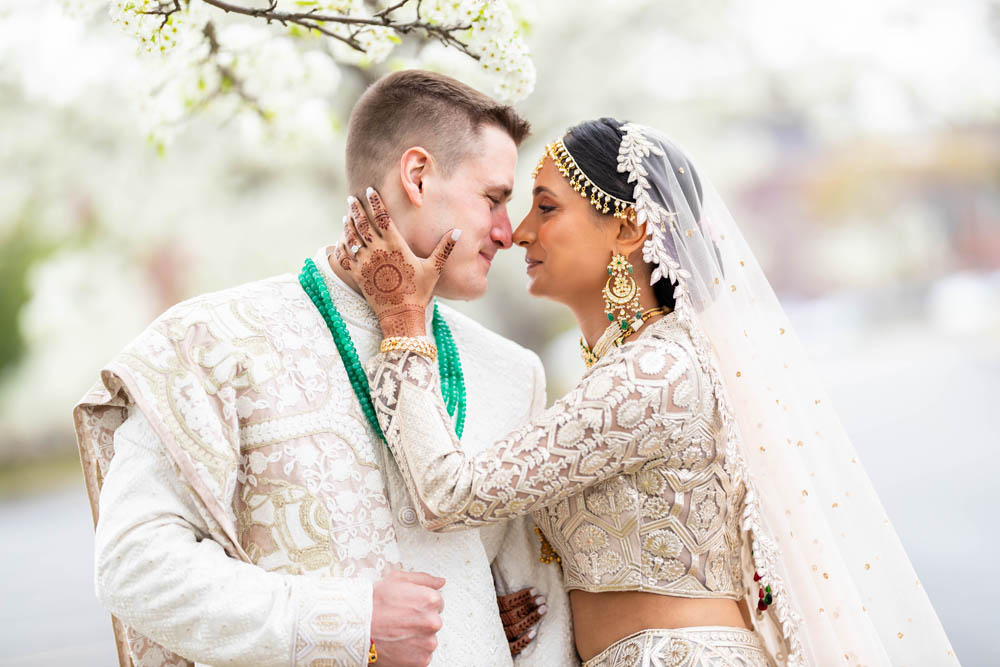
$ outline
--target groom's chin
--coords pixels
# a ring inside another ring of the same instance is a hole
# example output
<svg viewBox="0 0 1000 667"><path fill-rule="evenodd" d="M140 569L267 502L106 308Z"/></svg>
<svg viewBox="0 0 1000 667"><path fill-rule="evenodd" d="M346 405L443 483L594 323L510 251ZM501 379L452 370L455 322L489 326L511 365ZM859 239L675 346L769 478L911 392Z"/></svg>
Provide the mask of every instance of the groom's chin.
<svg viewBox="0 0 1000 667"><path fill-rule="evenodd" d="M447 299L453 300L470 301L478 299L485 295L488 285L488 279L486 275L475 274L459 276L443 276L435 291L435 295Z"/></svg>

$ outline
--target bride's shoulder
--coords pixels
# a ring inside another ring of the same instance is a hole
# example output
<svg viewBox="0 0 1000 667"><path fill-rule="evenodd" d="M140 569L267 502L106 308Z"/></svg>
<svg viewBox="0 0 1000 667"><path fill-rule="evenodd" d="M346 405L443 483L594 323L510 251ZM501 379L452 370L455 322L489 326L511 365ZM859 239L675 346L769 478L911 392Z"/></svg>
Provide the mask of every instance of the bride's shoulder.
<svg viewBox="0 0 1000 667"><path fill-rule="evenodd" d="M637 337L625 343L611 361L639 377L650 379L661 377L671 377L682 371L697 371L700 367L694 343L688 330L678 323L675 315L671 313L644 328Z"/></svg>

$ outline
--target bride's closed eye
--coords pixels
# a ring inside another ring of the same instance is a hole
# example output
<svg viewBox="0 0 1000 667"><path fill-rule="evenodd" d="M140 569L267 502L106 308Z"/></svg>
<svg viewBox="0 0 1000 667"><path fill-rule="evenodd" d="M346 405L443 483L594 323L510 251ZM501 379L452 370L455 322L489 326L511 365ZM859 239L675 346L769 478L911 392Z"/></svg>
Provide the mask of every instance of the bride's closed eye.
<svg viewBox="0 0 1000 667"><path fill-rule="evenodd" d="M543 214L548 213L556 209L556 207L554 206L538 204L538 208Z"/></svg>

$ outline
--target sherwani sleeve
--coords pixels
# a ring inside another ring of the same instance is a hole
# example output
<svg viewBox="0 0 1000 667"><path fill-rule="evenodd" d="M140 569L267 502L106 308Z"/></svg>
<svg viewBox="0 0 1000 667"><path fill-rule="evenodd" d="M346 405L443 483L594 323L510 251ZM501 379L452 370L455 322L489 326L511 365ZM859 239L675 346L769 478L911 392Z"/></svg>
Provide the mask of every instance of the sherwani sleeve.
<svg viewBox="0 0 1000 667"><path fill-rule="evenodd" d="M516 667L551 667L555 665L579 665L573 638L569 600L562 582L562 569L557 565L541 562L539 558L539 543L533 518L526 516L507 523L504 541L493 563L493 572L499 593L509 593L526 588L534 587L546 597L547 613L539 622L537 635L521 653L512 659ZM533 388L530 406L524 417L525 422L531 421L545 409L546 399L544 370L539 359L532 353L531 362Z"/></svg>
<svg viewBox="0 0 1000 667"><path fill-rule="evenodd" d="M698 393L697 364L680 347L639 340L621 349L621 353L595 366L572 391L519 430L486 447L475 448L476 456L467 455L459 444L440 395L437 364L410 351L391 351L378 355L369 364L372 398L380 424L414 499L422 525L429 530L447 530L501 521L532 512L621 472L631 471L661 454L674 433L680 433Z"/></svg>
<svg viewBox="0 0 1000 667"><path fill-rule="evenodd" d="M138 632L188 660L214 665L366 665L373 598L371 582L362 579L309 577L267 571L228 556L221 546L210 538L191 491L178 476L153 429L140 411L134 410L115 434L115 451L100 496L100 511L96 534L95 577L97 595L108 610Z"/></svg>

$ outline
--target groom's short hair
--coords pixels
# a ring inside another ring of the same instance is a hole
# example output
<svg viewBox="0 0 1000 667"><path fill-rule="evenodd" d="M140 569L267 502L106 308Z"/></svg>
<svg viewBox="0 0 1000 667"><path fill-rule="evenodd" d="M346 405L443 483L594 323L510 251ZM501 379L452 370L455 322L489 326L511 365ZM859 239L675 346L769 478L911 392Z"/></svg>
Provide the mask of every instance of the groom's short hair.
<svg viewBox="0 0 1000 667"><path fill-rule="evenodd" d="M530 125L510 106L502 104L482 93L448 76L423 70L407 70L391 74L379 80L366 90L353 108L348 124L346 148L346 168L349 192L359 195L367 186L382 187L382 180L404 151L413 146L422 146L431 153L446 176L468 155L475 145L474 141L483 125L492 124L505 131L518 146L530 132Z"/></svg>

